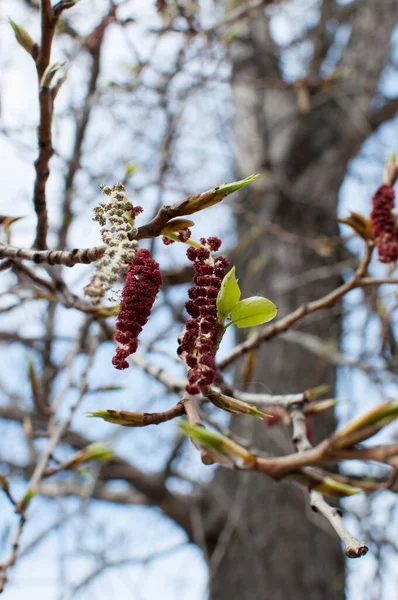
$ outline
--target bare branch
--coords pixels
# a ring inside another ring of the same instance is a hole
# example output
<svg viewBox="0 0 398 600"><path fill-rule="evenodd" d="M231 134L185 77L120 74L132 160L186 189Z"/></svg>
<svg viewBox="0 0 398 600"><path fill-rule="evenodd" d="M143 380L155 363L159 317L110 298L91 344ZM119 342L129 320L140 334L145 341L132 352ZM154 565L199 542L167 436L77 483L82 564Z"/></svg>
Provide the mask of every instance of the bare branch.
<svg viewBox="0 0 398 600"><path fill-rule="evenodd" d="M320 513L328 520L342 541L345 546L345 551L348 558L357 558L363 556L368 552L368 548L365 543L359 541L347 531L344 525L340 509L332 507L326 503L321 493L315 491L311 491L311 506L313 510Z"/></svg>

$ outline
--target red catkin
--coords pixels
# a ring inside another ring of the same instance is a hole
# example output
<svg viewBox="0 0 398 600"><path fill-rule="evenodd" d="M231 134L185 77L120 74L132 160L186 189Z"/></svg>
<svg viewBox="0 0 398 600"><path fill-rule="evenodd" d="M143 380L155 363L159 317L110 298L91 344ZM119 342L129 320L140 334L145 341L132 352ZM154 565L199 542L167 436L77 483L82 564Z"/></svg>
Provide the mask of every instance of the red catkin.
<svg viewBox="0 0 398 600"><path fill-rule="evenodd" d="M387 185L381 185L374 195L372 201L371 224L372 233L378 252L380 262L385 263L395 262L398 258L398 232L396 226L396 220L393 213L395 193L392 187Z"/></svg>
<svg viewBox="0 0 398 600"><path fill-rule="evenodd" d="M128 269L125 283L122 293L122 301L116 324L117 331L113 339L120 344L116 351L111 363L118 369L122 370L128 368L129 364L125 358L137 351L138 343L138 336L147 322L158 292L162 283L162 279L158 263L151 256L147 249L139 249L136 254Z"/></svg>
<svg viewBox="0 0 398 600"><path fill-rule="evenodd" d="M229 264L228 260L222 256L212 259L209 251L217 251L221 245L221 240L213 237L207 239L202 238L201 242L204 247L198 249L191 246L187 251L187 257L193 263L194 273L193 279L195 286L188 290L189 299L185 305L187 312L192 318L186 322L185 330L181 342L179 352L184 354L184 360L188 368L188 384L186 389L189 394L197 394L203 386L211 385L214 381L216 375L214 363L215 356L224 326L217 321L216 299Z"/></svg>

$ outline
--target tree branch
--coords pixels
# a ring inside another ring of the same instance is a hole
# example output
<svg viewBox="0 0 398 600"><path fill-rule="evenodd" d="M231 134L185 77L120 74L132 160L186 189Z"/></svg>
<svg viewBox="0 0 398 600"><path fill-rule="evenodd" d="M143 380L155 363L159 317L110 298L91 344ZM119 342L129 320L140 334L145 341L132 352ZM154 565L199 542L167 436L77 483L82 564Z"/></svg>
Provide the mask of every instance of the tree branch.
<svg viewBox="0 0 398 600"><path fill-rule="evenodd" d="M365 543L359 541L347 531L344 525L340 509L335 507L331 507L324 499L321 493L313 490L310 495L311 501L311 508L316 512L318 512L326 518L332 526L344 544L347 557L352 558L357 558L363 556L368 552L368 548Z"/></svg>
<svg viewBox="0 0 398 600"><path fill-rule="evenodd" d="M60 265L71 267L77 264L89 264L97 260L102 257L105 251L105 246L96 247L84 249L75 249L67 251L55 250L38 250L23 248L0 244L0 258L21 259L30 260L37 264Z"/></svg>

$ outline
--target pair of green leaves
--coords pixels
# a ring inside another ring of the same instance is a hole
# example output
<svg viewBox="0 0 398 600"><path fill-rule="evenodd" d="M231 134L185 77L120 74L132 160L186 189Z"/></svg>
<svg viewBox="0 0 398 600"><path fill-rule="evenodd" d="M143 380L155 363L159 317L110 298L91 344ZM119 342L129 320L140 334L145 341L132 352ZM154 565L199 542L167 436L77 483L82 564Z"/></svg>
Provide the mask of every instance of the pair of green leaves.
<svg viewBox="0 0 398 600"><path fill-rule="evenodd" d="M266 298L258 296L254 296L240 301L241 292L235 274L235 267L233 267L224 278L217 298L217 313L219 318L223 320L229 316L230 318L230 324L235 324L238 328L251 327L263 324L273 319L277 312L277 308L273 302Z"/></svg>

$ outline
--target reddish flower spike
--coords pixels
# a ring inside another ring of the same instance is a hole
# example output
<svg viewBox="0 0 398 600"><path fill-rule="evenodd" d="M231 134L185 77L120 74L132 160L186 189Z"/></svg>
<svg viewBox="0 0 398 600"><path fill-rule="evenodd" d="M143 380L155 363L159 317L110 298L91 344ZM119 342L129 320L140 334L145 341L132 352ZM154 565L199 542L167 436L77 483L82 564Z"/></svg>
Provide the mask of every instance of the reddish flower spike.
<svg viewBox="0 0 398 600"><path fill-rule="evenodd" d="M396 226L396 220L392 211L394 207L394 200L395 196L393 188L387 185L383 185L378 188L372 200L371 225L372 233L378 252L380 262L385 263L395 262L398 258L398 232Z"/></svg>
<svg viewBox="0 0 398 600"><path fill-rule="evenodd" d="M213 261L210 255L210 250L217 251L220 247L222 241L217 238L201 238L201 242L204 247L199 249L191 247L187 250L187 258L193 263L195 287L190 288L188 292L189 300L185 303L186 310L192 318L186 322L185 332L181 341L180 349L185 355L184 361L189 369L186 391L191 394L198 394L201 388L213 383L216 375L214 363L215 354L223 331L222 325L217 322L217 316L216 299L229 264L227 258L219 257Z"/></svg>
<svg viewBox="0 0 398 600"><path fill-rule="evenodd" d="M129 364L125 358L137 351L138 343L138 336L141 332L149 317L158 292L162 283L162 279L158 264L152 257L147 249L139 249L136 254L128 269L125 283L122 293L122 301L116 325L117 331L114 338L120 345L117 349L112 361L113 365L120 370L128 368Z"/></svg>

